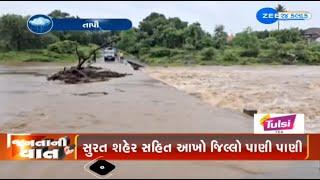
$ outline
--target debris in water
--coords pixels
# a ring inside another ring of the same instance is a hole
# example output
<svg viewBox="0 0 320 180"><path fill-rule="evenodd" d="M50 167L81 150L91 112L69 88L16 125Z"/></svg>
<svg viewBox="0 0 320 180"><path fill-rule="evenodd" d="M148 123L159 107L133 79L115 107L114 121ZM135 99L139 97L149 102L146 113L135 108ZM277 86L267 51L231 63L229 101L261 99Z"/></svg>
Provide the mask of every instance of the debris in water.
<svg viewBox="0 0 320 180"><path fill-rule="evenodd" d="M63 81L68 84L87 83L92 82L105 81L109 79L110 78L114 78L123 77L127 75L132 75L130 74L124 73L120 73L108 70L101 70L102 68L92 66L88 66L80 69L75 68L77 67L72 67L68 69L64 68L63 70L56 73L47 78L49 80L59 80Z"/></svg>
<svg viewBox="0 0 320 180"><path fill-rule="evenodd" d="M72 95L81 96L89 96L104 95L108 95L108 93L106 92L87 92L85 93L75 93Z"/></svg>
<svg viewBox="0 0 320 180"><path fill-rule="evenodd" d="M256 109L249 109L245 108L244 110L243 108L243 113L247 114L248 115L253 117L255 113L256 115L257 111Z"/></svg>

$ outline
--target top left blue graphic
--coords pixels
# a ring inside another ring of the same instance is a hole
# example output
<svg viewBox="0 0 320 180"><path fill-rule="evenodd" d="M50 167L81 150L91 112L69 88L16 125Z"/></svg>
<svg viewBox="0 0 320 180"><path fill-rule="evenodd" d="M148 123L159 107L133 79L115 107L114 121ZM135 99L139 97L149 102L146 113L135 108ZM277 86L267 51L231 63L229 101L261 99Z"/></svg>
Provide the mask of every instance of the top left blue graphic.
<svg viewBox="0 0 320 180"><path fill-rule="evenodd" d="M53 26L53 21L50 17L45 15L42 15L38 14L40 15L35 15L30 17L27 22L27 26L30 31L36 34L44 34L50 32Z"/></svg>

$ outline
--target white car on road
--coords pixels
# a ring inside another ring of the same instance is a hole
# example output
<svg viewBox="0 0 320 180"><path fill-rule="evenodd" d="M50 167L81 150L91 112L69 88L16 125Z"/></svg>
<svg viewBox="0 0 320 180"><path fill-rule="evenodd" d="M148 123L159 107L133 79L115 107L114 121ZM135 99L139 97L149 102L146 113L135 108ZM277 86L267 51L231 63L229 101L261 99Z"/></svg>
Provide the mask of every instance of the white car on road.
<svg viewBox="0 0 320 180"><path fill-rule="evenodd" d="M107 61L115 61L116 57L116 53L117 53L115 48L109 47L105 49L104 52L104 59L105 63Z"/></svg>

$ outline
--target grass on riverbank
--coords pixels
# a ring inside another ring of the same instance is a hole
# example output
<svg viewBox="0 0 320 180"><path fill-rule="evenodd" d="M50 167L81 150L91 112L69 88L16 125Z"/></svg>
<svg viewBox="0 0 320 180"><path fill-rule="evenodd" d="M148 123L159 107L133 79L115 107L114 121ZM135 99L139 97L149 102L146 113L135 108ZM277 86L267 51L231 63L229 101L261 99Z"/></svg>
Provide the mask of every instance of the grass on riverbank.
<svg viewBox="0 0 320 180"><path fill-rule="evenodd" d="M4 52L0 52L0 63L17 63L22 62L20 63L27 62L72 62L76 60L76 56L71 54L60 54L52 52L45 50L29 50L25 51L14 51Z"/></svg>
<svg viewBox="0 0 320 180"><path fill-rule="evenodd" d="M172 49L160 47L150 48L141 50L137 55L139 59L143 62L152 66L163 66L206 65L221 65L225 66L230 65L253 65L258 64L281 65L320 65L320 52L314 49L314 47L320 47L315 45L309 47L305 49L294 48L288 49L262 49L258 50L252 49L247 49L239 47L230 47L220 50L213 48L205 48L201 50Z"/></svg>
<svg viewBox="0 0 320 180"><path fill-rule="evenodd" d="M77 58L75 54L59 53L54 52L46 49L32 49L34 50L14 51L0 52L0 63L4 64L17 63L38 62L47 62L64 63L68 63L77 62ZM90 48L85 46L81 46L79 49L83 51L85 54L89 54ZM97 58L101 56L102 55L98 53Z"/></svg>

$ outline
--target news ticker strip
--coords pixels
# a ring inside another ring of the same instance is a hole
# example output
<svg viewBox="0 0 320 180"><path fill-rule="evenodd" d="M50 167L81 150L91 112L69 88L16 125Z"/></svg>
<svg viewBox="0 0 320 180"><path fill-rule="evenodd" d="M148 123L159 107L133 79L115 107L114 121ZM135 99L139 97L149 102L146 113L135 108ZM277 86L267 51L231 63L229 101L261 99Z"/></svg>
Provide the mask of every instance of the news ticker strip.
<svg viewBox="0 0 320 180"><path fill-rule="evenodd" d="M112 160L320 160L320 134L127 134L122 134L0 134L0 160L91 160L103 156L103 159Z"/></svg>

